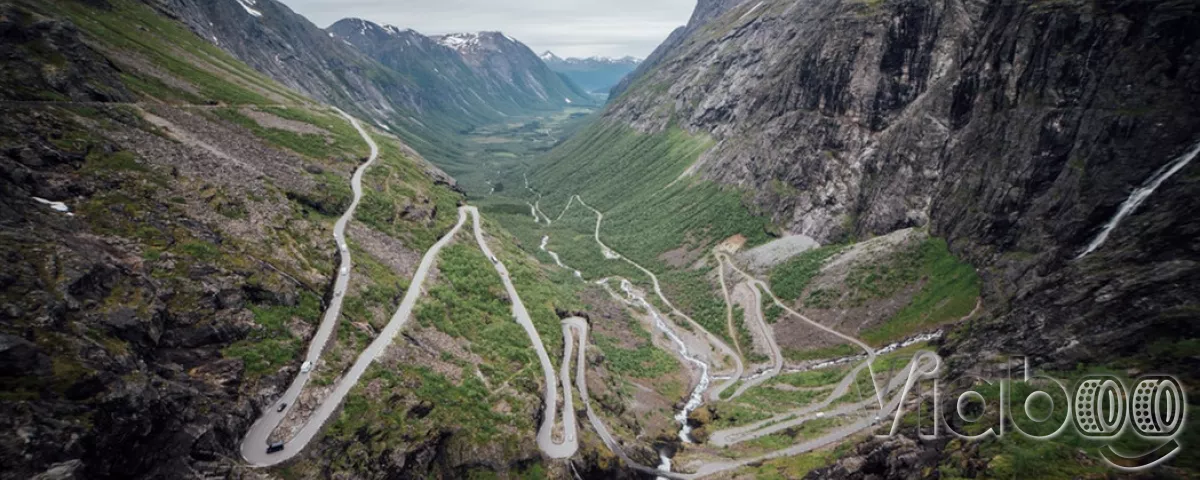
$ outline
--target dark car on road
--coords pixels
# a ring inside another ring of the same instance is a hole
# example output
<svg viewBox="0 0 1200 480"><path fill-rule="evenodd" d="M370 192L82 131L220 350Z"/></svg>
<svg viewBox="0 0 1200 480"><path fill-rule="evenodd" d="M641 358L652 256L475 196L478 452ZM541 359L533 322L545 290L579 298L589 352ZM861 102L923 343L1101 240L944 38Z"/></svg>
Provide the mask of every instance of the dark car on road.
<svg viewBox="0 0 1200 480"><path fill-rule="evenodd" d="M278 452L284 449L284 442L275 442L268 445L266 452L269 454Z"/></svg>

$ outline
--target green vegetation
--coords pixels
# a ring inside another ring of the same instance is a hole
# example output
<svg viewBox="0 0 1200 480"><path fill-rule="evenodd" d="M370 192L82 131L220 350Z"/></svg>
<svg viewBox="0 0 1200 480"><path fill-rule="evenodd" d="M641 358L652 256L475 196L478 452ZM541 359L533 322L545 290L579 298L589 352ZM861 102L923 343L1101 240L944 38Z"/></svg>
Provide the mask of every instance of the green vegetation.
<svg viewBox="0 0 1200 480"><path fill-rule="evenodd" d="M508 269L510 278L521 297L548 351L562 351L563 343L559 311L582 311L588 308L579 300L578 295L586 286L570 272L556 267L545 267L517 247L516 238L509 234L495 222L485 217L483 221L483 226L489 237L489 246Z"/></svg>
<svg viewBox="0 0 1200 480"><path fill-rule="evenodd" d="M779 450L793 445L799 442L813 438L839 424L841 419L833 417L811 419L793 427L787 428L780 433L765 436L744 443L742 448L767 452Z"/></svg>
<svg viewBox="0 0 1200 480"><path fill-rule="evenodd" d="M221 108L211 111L219 117L242 127L259 137L280 148L290 150L311 159L326 159L339 157L351 152L357 157L366 158L369 152L368 147L354 128L344 118L330 114L320 114L299 108L273 107L258 107L260 111L286 119L298 121L324 129L329 134L310 133L304 134L282 129L265 127L238 108Z"/></svg>
<svg viewBox="0 0 1200 480"><path fill-rule="evenodd" d="M255 322L263 328L256 329L248 336L224 349L223 353L225 357L240 358L245 362L246 374L253 379L276 371L286 363L296 361L303 348L303 341L295 336L287 324L293 321L314 324L319 321L321 310L320 300L314 295L308 292L303 292L296 306L272 305L253 305L249 308L254 314Z"/></svg>
<svg viewBox="0 0 1200 480"><path fill-rule="evenodd" d="M980 279L972 266L960 261L950 253L944 240L939 238L929 238L914 251L918 258L915 270L924 283L909 304L882 325L862 332L861 338L870 344L880 345L903 338L925 328L961 318L969 314L974 308L980 293Z"/></svg>
<svg viewBox="0 0 1200 480"><path fill-rule="evenodd" d="M617 345L615 340L603 335L597 334L593 336L594 344L604 352L606 365L611 373L649 379L657 379L677 371L679 367L678 362L666 352L656 347L647 339L639 347L632 349L625 349ZM641 326L631 325L639 332L645 333Z"/></svg>
<svg viewBox="0 0 1200 480"><path fill-rule="evenodd" d="M104 172L120 171L143 172L148 171L147 167L141 164L133 153L129 151L120 151L112 153L98 152L89 152L81 172L85 174L96 174Z"/></svg>
<svg viewBox="0 0 1200 480"><path fill-rule="evenodd" d="M1099 460L1095 452L1104 445L1110 445L1118 452L1147 452L1158 446L1159 442L1138 438L1129 428L1109 440L1090 440L1082 438L1074 428L1067 428L1062 434L1049 441L1036 440L1021 434L1006 434L999 438L989 438L974 442L953 441L947 445L944 458L939 468L943 478L959 479L968 477L964 468L967 457L986 461L985 475L991 478L1037 478L1052 479L1099 478L1112 474L1112 469ZM1056 407L1052 414L1046 402L1030 404L1034 415L1054 415L1040 430L1031 430L1035 434L1046 434L1053 430L1066 419L1066 410L1060 407L1066 400L1061 393L1054 392ZM1076 380L1084 374L1101 373L1117 376L1129 384L1127 375L1122 371L1100 365L1073 372L1050 372L1051 376L1064 381L1065 385L1074 385ZM981 420L965 426L966 434L976 434L997 423L997 409L987 408ZM992 384L979 384L971 387L988 399L1000 398L1000 382ZM1013 390L1009 394L1015 399L1025 398L1032 390L1030 386L1023 384L1010 384ZM1182 468L1195 468L1196 460L1181 455L1170 464ZM1189 419L1184 431L1199 424L1195 419ZM1026 422L1021 428L1037 428ZM1081 452L1090 459L1081 461Z"/></svg>
<svg viewBox="0 0 1200 480"><path fill-rule="evenodd" d="M458 185L465 189L474 204L482 200L516 194L521 195L526 193L521 173L527 170L526 162L533 157L547 152L561 140L580 128L582 124L590 119L591 107L576 107L572 106L556 112L539 112L534 115L521 113L516 115L499 118L497 122L474 126L455 132L454 145L461 151L453 155L430 155L421 150L429 158L458 181Z"/></svg>
<svg viewBox="0 0 1200 480"><path fill-rule="evenodd" d="M730 337L726 314L726 305L719 289L709 282L708 274L713 271L711 267L700 270L672 270L659 276L664 293L671 302L707 330L725 341L728 345L733 346L734 339ZM735 325L741 325L744 331L744 323L735 318ZM744 350L750 343L746 342L742 345ZM750 335L747 331L745 341Z"/></svg>
<svg viewBox="0 0 1200 480"><path fill-rule="evenodd" d="M30 8L44 14L69 18L86 34L113 48L142 58L171 75L189 84L197 90L198 95L179 88L171 88L155 77L136 71L124 75L127 85L136 91L164 100L197 103L213 101L234 104L268 104L279 98L299 104L310 103L305 98L285 88L233 58L218 47L197 36L181 24L157 13L146 5L129 0L110 0L111 9L98 9L81 2L54 2L30 4Z"/></svg>
<svg viewBox="0 0 1200 480"><path fill-rule="evenodd" d="M791 301L799 298L809 283L817 274L826 261L833 255L841 251L843 247L839 246L825 246L806 251L791 258L772 269L769 275L769 282L771 290L781 299Z"/></svg>
<svg viewBox="0 0 1200 480"><path fill-rule="evenodd" d="M803 478L811 471L829 465L847 454L852 446L851 442L844 442L832 450L823 450L813 451L798 455L779 458L766 461L756 466L747 467L747 472L754 478L766 480L777 480Z"/></svg>
<svg viewBox="0 0 1200 480"><path fill-rule="evenodd" d="M529 178L531 185L546 195L541 204L546 212L559 212L577 192L585 202L606 214L601 236L605 243L656 273L666 272L666 265L657 257L664 252L688 243L695 248L706 249L716 242L738 233L745 235L751 245L766 241L768 222L748 211L742 200L742 192L691 177L680 179L681 174L714 144L711 139L691 135L677 128L654 134L640 134L627 127L599 122L587 127L542 158L543 168L535 170ZM572 216L561 221L571 230L591 233L595 224L594 216ZM564 255L564 261L571 263L573 259Z"/></svg>
<svg viewBox="0 0 1200 480"><path fill-rule="evenodd" d="M354 269L351 281L363 286L360 292L345 299L343 314L348 320L371 324L374 328L379 329L386 325L392 311L408 287L410 278L400 277L397 272L359 247L353 239L348 239L352 254ZM386 314L381 318L373 315L368 311L373 308L378 308Z"/></svg>
<svg viewBox="0 0 1200 480"><path fill-rule="evenodd" d="M221 254L217 247L210 243L199 241L194 241L183 244L179 246L180 251L197 259L203 261L210 261L218 257Z"/></svg>
<svg viewBox="0 0 1200 480"><path fill-rule="evenodd" d="M497 402L518 403L520 399L501 393L492 393L475 375L465 375L458 385L424 366L400 365L373 365L346 399L340 414L329 426L327 435L339 439L350 439L369 434L373 442L347 442L349 454L336 456L332 461L334 468L354 469L353 461L364 456L375 458L398 445L404 445L414 438L424 438L431 428L443 427L455 429L456 438L476 443L494 443L510 450L507 454L515 456L520 441L514 428L527 430L533 429L532 418L498 412L492 408ZM366 392L367 385L377 385L384 394L384 398L370 398ZM433 406L425 415L413 414L420 401ZM375 403L387 399L391 408L380 408Z"/></svg>
<svg viewBox="0 0 1200 480"><path fill-rule="evenodd" d="M774 301L770 296L764 293L761 295L762 303L762 311L764 316L764 320L769 324L774 324L782 318L785 312L784 309L774 302Z"/></svg>
<svg viewBox="0 0 1200 480"><path fill-rule="evenodd" d="M825 398L829 393L830 388L821 388L803 389L794 391L774 388L767 386L761 386L747 390L740 396L732 400L724 400L712 405L715 412L713 425L715 429L720 429L747 424L772 417L777 414L808 405L817 400Z"/></svg>
<svg viewBox="0 0 1200 480"><path fill-rule="evenodd" d="M800 388L825 386L837 383L844 377L848 369L843 367L835 367L809 371L790 373L782 373L776 376L771 380L770 384L785 384Z"/></svg>
<svg viewBox="0 0 1200 480"><path fill-rule="evenodd" d="M363 197L355 214L356 219L377 230L402 241L406 247L419 252L427 250L457 221L457 206L462 196L445 185L437 184L421 169L420 163L404 154L394 141L385 137L374 136L380 150L377 163L368 169L363 178Z"/></svg>
<svg viewBox="0 0 1200 480"><path fill-rule="evenodd" d="M546 264L554 263L549 255L538 248L543 234L550 237L547 248L559 254L562 261L571 268L580 270L591 279L619 276L643 286L649 285L649 277L624 260L614 260L605 258L599 245L595 243L593 235L596 218L593 212L574 202L561 220L548 227L534 223L528 205L493 200L483 205L483 213L499 222L518 239L518 245Z"/></svg>
<svg viewBox="0 0 1200 480"><path fill-rule="evenodd" d="M458 236L458 242L443 248L439 256L439 278L437 284L428 287L428 298L420 302L414 315L420 325L435 328L452 336L469 341L468 350L479 355L486 360L478 366L486 377L500 382L522 372L525 366L536 363L527 334L514 320L500 279L490 262L476 247L469 232L464 230Z"/></svg>
<svg viewBox="0 0 1200 480"><path fill-rule="evenodd" d="M846 344L839 344L831 346L812 349L799 350L788 348L783 348L782 353L785 358L790 361L795 362L810 360L818 360L840 358L858 354L866 353L854 345Z"/></svg>

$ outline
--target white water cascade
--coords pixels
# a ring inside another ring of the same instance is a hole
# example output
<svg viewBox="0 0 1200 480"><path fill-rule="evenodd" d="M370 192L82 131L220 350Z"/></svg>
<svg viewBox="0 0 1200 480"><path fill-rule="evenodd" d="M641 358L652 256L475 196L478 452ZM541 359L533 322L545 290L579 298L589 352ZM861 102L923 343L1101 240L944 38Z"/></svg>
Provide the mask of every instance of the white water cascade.
<svg viewBox="0 0 1200 480"><path fill-rule="evenodd" d="M691 427L687 423L687 418L691 411L700 406L703 400L703 392L707 390L712 379L709 373L709 365L691 354L686 345L678 335L666 324L665 320L654 307L647 302L644 297L637 295L629 281L622 278L621 283L622 290L632 299L634 304L642 307L651 314L655 322L655 326L666 335L676 346L681 356L699 367L701 371L701 376L698 385L692 392L688 400L674 418L682 425L678 435L684 443L692 443L690 436Z"/></svg>
<svg viewBox="0 0 1200 480"><path fill-rule="evenodd" d="M1076 259L1080 259L1089 254L1101 246L1112 232L1124 218L1133 213L1140 205L1148 197L1169 177L1183 168L1200 153L1200 141L1189 150L1158 170L1140 187L1134 190L1102 230Z"/></svg>

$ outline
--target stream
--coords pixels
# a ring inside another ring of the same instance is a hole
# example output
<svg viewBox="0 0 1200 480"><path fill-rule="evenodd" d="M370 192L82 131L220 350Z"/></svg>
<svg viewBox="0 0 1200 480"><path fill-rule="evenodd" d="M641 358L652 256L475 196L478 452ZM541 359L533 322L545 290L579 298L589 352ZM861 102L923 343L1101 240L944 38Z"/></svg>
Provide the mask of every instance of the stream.
<svg viewBox="0 0 1200 480"><path fill-rule="evenodd" d="M692 443L690 436L691 427L687 423L688 415L702 404L703 398L703 393L708 387L712 379L709 373L709 365L691 354L683 341L667 324L665 320L655 307L645 300L644 296L638 295L629 280L621 279L621 288L629 297L634 305L642 306L653 318L656 327L665 334L675 344L680 356L699 367L701 372L700 381L690 395L688 400L675 416L675 420L682 424L678 436L684 443Z"/></svg>

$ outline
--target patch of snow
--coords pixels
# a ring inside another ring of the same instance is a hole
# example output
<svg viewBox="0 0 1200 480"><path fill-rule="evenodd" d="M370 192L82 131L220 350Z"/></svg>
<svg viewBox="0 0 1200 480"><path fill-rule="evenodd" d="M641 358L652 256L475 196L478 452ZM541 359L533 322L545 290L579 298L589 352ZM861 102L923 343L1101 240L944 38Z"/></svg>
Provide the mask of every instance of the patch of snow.
<svg viewBox="0 0 1200 480"><path fill-rule="evenodd" d="M256 5L256 0L236 0L243 8L247 13L255 17L262 17L262 13L252 7Z"/></svg>
<svg viewBox="0 0 1200 480"><path fill-rule="evenodd" d="M40 203L47 205L52 209L59 212L63 212L70 216L72 215L69 208L66 204L62 202L52 201L39 197L33 196L32 199Z"/></svg>
<svg viewBox="0 0 1200 480"><path fill-rule="evenodd" d="M438 43L442 45L459 51L463 51L474 46L478 45L480 40L478 35L469 33L452 33L437 38Z"/></svg>
<svg viewBox="0 0 1200 480"><path fill-rule="evenodd" d="M376 122L376 126L377 125L383 129L386 130L390 132L391 130L388 126L383 124L379 122Z"/></svg>

